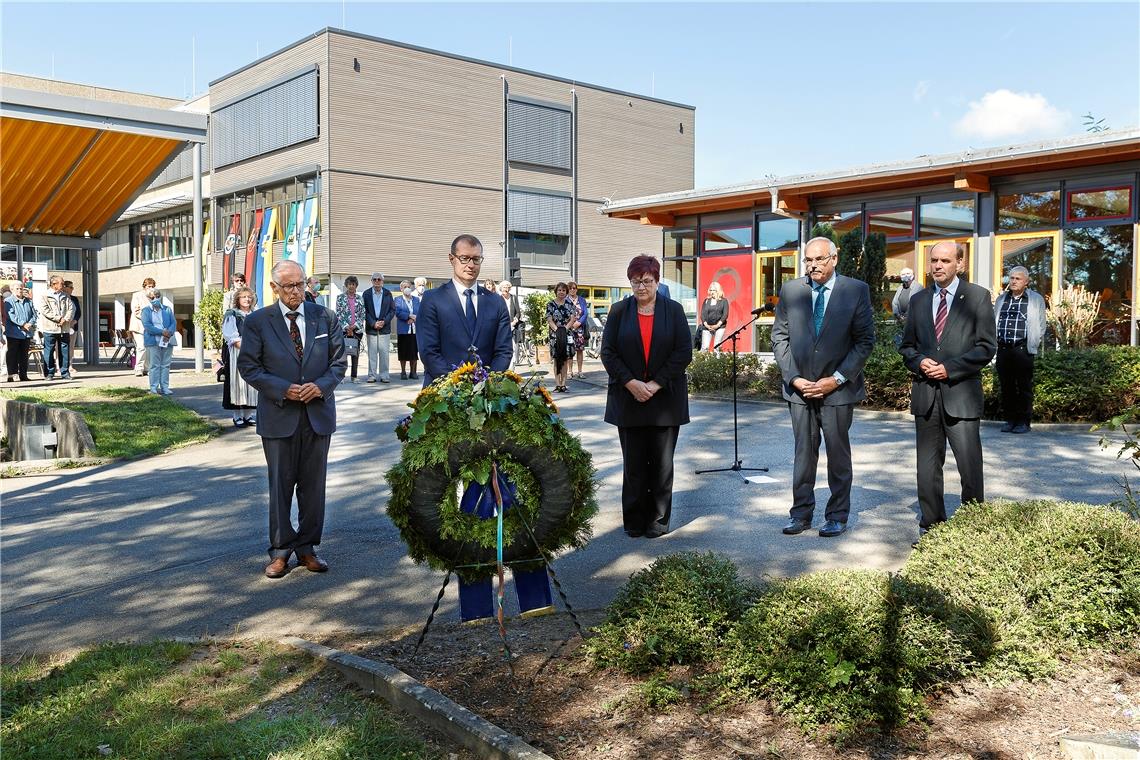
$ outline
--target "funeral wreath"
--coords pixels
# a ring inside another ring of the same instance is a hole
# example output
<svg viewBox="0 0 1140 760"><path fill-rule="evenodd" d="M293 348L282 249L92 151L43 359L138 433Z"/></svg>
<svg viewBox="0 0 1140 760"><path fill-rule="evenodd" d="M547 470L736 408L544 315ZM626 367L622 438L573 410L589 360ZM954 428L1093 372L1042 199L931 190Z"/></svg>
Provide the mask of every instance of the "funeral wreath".
<svg viewBox="0 0 1140 760"><path fill-rule="evenodd" d="M590 455L566 428L550 395L534 378L528 380L514 372L490 372L477 361L460 366L422 390L411 405L412 413L397 424L396 434L403 443L401 460L385 475L392 491L387 514L397 526L413 560L441 570L454 570L467 580L477 580L494 574L500 541L504 565L536 570L557 551L583 546L591 536L590 520L597 513L595 472ZM501 500L501 531L498 505Z"/></svg>

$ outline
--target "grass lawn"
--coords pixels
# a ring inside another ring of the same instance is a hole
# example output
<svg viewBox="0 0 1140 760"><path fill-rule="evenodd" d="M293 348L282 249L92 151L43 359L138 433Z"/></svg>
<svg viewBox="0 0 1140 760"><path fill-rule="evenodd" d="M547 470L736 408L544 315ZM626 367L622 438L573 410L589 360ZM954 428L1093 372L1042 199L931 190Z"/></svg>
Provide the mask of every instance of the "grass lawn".
<svg viewBox="0 0 1140 760"><path fill-rule="evenodd" d="M118 458L157 454L178 446L206 441L218 432L217 426L165 397L149 394L145 389L110 386L93 388L34 391L0 391L1 396L12 399L66 408L82 413L95 440L97 457Z"/></svg>
<svg viewBox="0 0 1140 760"><path fill-rule="evenodd" d="M3 697L0 730L4 759L68 760L107 757L135 760L230 758L301 760L439 757L440 749L421 740L415 727L403 724L379 701L356 694L338 675L307 656L268 641L201 644L160 642L145 644L107 644L62 658L22 660L0 668Z"/></svg>

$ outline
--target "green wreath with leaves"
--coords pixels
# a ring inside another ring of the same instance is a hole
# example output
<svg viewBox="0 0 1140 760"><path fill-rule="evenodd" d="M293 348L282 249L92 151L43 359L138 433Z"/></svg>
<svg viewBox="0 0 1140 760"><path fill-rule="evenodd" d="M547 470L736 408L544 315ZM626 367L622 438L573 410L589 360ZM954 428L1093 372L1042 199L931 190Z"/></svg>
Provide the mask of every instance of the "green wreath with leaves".
<svg viewBox="0 0 1140 760"><path fill-rule="evenodd" d="M544 387L513 372L489 372L477 363L464 364L424 389L410 405L413 411L397 425L396 434L404 443L400 462L385 474L392 492L387 511L408 547L413 560L440 570L454 570L467 581L490 577L496 570L497 521L461 511L460 496L470 483L489 484L494 467L516 487L515 501L503 514L503 563L521 569L542 568L545 558L564 549L582 547L592 535L590 521L597 512L595 473L590 455L564 425L553 400Z"/></svg>

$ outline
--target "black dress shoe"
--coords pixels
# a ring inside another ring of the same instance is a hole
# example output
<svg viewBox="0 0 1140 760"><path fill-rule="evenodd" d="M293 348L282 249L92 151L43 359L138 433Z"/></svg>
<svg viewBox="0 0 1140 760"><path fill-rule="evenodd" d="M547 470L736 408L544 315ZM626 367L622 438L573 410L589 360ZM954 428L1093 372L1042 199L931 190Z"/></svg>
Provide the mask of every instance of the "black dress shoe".
<svg viewBox="0 0 1140 760"><path fill-rule="evenodd" d="M1005 433L1009 433L1013 431L1015 424L1011 422L1008 422L1000 428L1000 432Z"/></svg>
<svg viewBox="0 0 1140 760"><path fill-rule="evenodd" d="M415 372L411 372L409 375L410 380L411 379L419 379L419 375Z"/></svg>
<svg viewBox="0 0 1140 760"><path fill-rule="evenodd" d="M783 534L790 535L795 535L801 533L810 528L811 523L811 519L802 519L792 518L782 529Z"/></svg>
<svg viewBox="0 0 1140 760"><path fill-rule="evenodd" d="M912 548L917 548L923 536L925 536L929 529L920 527L919 530L919 536L917 540L912 543Z"/></svg>
<svg viewBox="0 0 1140 760"><path fill-rule="evenodd" d="M646 538L651 539L658 538L665 535L669 532L667 528L663 529L655 527L646 531L644 535Z"/></svg>
<svg viewBox="0 0 1140 760"><path fill-rule="evenodd" d="M841 522L832 520L828 520L819 531L819 535L822 537L833 537L842 534L847 528L846 522Z"/></svg>
<svg viewBox="0 0 1140 760"><path fill-rule="evenodd" d="M626 535L632 538L642 537L645 535L643 531L631 530L625 530Z"/></svg>
<svg viewBox="0 0 1140 760"><path fill-rule="evenodd" d="M409 378L408 377L407 372L402 370L401 373L401 379L405 380Z"/></svg>
<svg viewBox="0 0 1140 760"><path fill-rule="evenodd" d="M1030 432L1029 426L1025 424L1019 424L1014 426L1010 432L1016 434L1024 434Z"/></svg>

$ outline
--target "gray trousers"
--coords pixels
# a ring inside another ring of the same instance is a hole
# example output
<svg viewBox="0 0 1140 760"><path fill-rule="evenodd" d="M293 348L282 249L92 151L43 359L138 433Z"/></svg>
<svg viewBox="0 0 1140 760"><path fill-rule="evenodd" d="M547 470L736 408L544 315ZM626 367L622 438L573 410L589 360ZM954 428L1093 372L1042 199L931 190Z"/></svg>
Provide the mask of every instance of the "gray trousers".
<svg viewBox="0 0 1140 760"><path fill-rule="evenodd" d="M817 402L803 404L789 403L795 446L793 480L793 505L790 512L792 518L811 520L815 506L815 488L819 448L822 439L826 447L828 467L828 483L831 493L826 506L825 519L846 523L850 510L850 494L853 481L850 443L848 435L853 415L853 405L824 405Z"/></svg>
<svg viewBox="0 0 1140 760"><path fill-rule="evenodd" d="M921 512L920 527L928 528L947 519L944 500L944 471L947 440L954 454L961 481L961 502L985 501L982 450L980 439L980 421L976 418L956 418L945 414L942 397L939 391L930 410L924 415L915 415L917 466L917 492Z"/></svg>
<svg viewBox="0 0 1140 760"><path fill-rule="evenodd" d="M292 436L283 438L261 438L268 469L269 495L269 554L271 558L310 555L321 541L325 509L327 458L332 436L316 434L309 423L307 412L303 412L296 430ZM295 530L290 517L294 493L297 501L298 526Z"/></svg>

